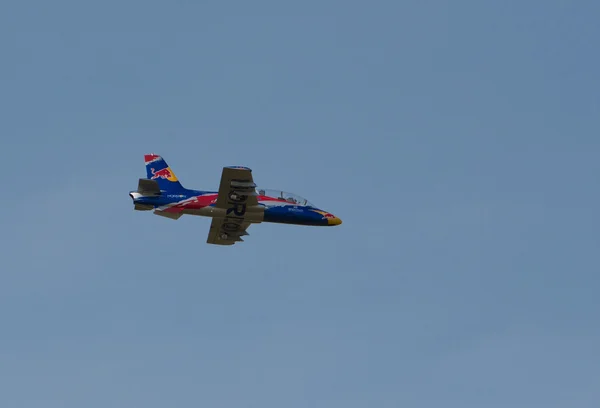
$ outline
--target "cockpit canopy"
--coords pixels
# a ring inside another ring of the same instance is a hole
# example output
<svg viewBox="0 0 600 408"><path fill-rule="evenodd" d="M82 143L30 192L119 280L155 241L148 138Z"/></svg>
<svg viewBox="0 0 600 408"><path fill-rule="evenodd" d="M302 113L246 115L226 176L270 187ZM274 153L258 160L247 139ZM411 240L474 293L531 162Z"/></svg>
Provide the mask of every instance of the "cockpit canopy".
<svg viewBox="0 0 600 408"><path fill-rule="evenodd" d="M312 207L316 208L317 207L306 199L296 194L274 189L264 189L260 187L257 187L256 190L259 196L266 196L279 199L294 204L301 206L305 206Z"/></svg>

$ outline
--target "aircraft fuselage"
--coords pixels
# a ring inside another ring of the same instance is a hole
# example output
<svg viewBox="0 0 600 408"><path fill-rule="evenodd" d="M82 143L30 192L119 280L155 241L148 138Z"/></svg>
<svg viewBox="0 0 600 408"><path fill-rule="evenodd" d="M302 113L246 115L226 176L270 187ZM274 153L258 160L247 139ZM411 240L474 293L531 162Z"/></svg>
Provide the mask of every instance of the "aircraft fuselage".
<svg viewBox="0 0 600 408"><path fill-rule="evenodd" d="M216 207L218 192L210 191L187 190L179 193L165 192L155 196L146 196L132 190L129 194L134 203L135 209L143 211L159 209L161 215L167 216L171 214L175 216L184 214L202 216L214 218L225 218L232 212L238 216L244 216L245 220L255 223L263 222L315 226L332 226L341 224L342 220L328 212L322 210L311 205L303 205L281 198L264 195L257 195L258 205L252 206L239 205L226 208Z"/></svg>

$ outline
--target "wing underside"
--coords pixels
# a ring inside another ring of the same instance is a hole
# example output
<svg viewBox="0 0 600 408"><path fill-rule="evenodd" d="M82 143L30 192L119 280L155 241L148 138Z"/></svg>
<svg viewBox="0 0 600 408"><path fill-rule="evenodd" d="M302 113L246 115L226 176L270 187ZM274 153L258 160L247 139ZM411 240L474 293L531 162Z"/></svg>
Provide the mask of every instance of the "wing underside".
<svg viewBox="0 0 600 408"><path fill-rule="evenodd" d="M252 224L248 222L237 223L231 222L230 223L226 222L224 218L213 218L211 224L208 236L207 243L219 245L232 245L238 242L243 242L242 236L248 236L247 228Z"/></svg>
<svg viewBox="0 0 600 408"><path fill-rule="evenodd" d="M260 222L263 209L258 204L257 196L251 170L244 167L225 167L223 170L217 198L215 205L218 208L224 210L224 216L213 218L206 243L220 245L232 245L238 242L243 242L242 236L250 235L246 232L251 223Z"/></svg>

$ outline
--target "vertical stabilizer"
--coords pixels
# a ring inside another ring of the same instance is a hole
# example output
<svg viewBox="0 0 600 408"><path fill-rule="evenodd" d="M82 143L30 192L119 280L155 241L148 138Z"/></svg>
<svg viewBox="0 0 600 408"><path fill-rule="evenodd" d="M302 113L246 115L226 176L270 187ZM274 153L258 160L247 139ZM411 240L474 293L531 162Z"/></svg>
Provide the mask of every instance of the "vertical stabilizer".
<svg viewBox="0 0 600 408"><path fill-rule="evenodd" d="M148 179L156 181L161 190L168 191L174 191L183 190L183 187L172 170L161 156L154 154L147 154L144 156L147 175Z"/></svg>

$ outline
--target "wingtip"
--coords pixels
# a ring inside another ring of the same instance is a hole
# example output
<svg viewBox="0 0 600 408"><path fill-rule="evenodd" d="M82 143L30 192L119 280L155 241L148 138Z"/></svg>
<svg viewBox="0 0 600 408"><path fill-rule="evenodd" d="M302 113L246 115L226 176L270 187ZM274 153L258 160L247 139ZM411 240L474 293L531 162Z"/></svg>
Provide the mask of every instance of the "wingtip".
<svg viewBox="0 0 600 408"><path fill-rule="evenodd" d="M249 167L237 165L233 165L235 166L226 166L226 168L231 169L236 169L250 171L250 172L252 171Z"/></svg>

